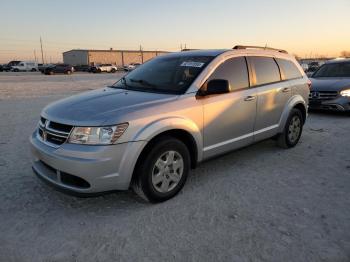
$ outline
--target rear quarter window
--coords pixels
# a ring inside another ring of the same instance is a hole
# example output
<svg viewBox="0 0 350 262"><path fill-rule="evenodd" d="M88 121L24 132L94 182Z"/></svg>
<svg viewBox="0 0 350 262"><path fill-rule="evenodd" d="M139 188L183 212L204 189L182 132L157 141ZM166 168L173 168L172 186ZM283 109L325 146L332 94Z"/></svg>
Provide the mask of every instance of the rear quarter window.
<svg viewBox="0 0 350 262"><path fill-rule="evenodd" d="M248 57L250 63L255 71L256 81L255 85L263 85L265 84L277 82L281 80L280 75L279 69L274 59L270 57Z"/></svg>
<svg viewBox="0 0 350 262"><path fill-rule="evenodd" d="M302 76L301 72L299 70L295 64L291 61L285 59L281 59L277 58L276 60L280 68L283 73L285 81L286 80L298 78L301 78Z"/></svg>

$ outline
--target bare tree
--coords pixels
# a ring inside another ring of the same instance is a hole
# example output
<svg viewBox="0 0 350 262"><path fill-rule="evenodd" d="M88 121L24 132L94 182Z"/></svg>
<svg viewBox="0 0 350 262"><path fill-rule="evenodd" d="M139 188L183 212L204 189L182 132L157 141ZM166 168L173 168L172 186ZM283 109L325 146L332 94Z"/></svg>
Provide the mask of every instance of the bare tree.
<svg viewBox="0 0 350 262"><path fill-rule="evenodd" d="M340 53L341 57L350 57L350 51L344 51L346 50L343 51Z"/></svg>

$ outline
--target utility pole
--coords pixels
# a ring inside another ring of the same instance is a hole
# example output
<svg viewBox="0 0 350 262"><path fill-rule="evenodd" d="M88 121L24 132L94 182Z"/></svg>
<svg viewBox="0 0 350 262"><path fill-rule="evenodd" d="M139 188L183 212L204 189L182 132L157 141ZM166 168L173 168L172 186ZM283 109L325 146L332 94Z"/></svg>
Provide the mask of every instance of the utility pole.
<svg viewBox="0 0 350 262"><path fill-rule="evenodd" d="M42 40L40 35L40 39L41 53L42 59L42 63L45 64L44 61L43 49L42 44Z"/></svg>
<svg viewBox="0 0 350 262"><path fill-rule="evenodd" d="M140 44L140 49L141 57L142 65L144 62L144 60L142 47Z"/></svg>
<svg viewBox="0 0 350 262"><path fill-rule="evenodd" d="M36 51L34 48L34 58L35 62L37 62Z"/></svg>

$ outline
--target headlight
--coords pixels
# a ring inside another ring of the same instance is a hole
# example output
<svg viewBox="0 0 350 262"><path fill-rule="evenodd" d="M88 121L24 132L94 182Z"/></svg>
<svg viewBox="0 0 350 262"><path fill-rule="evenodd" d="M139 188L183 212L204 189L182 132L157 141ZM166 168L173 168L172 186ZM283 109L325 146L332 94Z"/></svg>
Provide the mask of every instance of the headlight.
<svg viewBox="0 0 350 262"><path fill-rule="evenodd" d="M347 90L344 90L340 92L341 96L343 96L350 97L350 89L345 89Z"/></svg>
<svg viewBox="0 0 350 262"><path fill-rule="evenodd" d="M73 131L72 131L68 140L69 143L79 144L98 145L103 145L114 144L122 135L128 127L128 123L122 123L124 124L119 124L115 126L95 127L74 127Z"/></svg>

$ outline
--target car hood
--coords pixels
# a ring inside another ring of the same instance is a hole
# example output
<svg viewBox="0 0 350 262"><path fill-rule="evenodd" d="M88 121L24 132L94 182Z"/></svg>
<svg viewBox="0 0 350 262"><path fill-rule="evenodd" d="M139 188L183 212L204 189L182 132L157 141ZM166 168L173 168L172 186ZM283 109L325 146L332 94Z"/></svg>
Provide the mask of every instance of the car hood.
<svg viewBox="0 0 350 262"><path fill-rule="evenodd" d="M340 91L345 89L350 88L350 78L310 78L311 82L312 82L311 91Z"/></svg>
<svg viewBox="0 0 350 262"><path fill-rule="evenodd" d="M42 116L52 121L77 126L92 126L111 125L119 123L119 121L128 121L126 120L121 120L125 114L160 104L166 103L171 100L175 100L178 96L176 95L149 93L136 91L124 90L112 88L105 88L87 92L60 100L49 105L43 109Z"/></svg>

